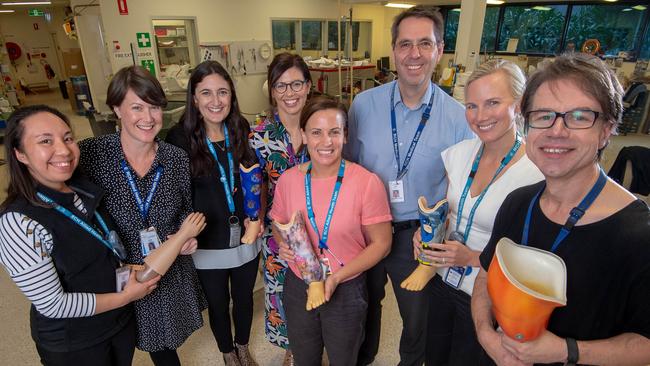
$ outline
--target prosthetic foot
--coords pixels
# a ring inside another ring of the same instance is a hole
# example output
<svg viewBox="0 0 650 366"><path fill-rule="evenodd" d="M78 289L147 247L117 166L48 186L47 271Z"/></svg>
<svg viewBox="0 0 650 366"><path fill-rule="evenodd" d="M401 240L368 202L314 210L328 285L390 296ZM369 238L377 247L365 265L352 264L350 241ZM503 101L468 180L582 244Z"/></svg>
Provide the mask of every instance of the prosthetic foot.
<svg viewBox="0 0 650 366"><path fill-rule="evenodd" d="M168 270L180 253L183 245L187 240L198 235L205 227L205 218L203 214L195 212L187 216L178 232L170 237L157 248L149 253L145 259L144 269L136 273L136 279L140 282L145 282L159 275L163 276Z"/></svg>
<svg viewBox="0 0 650 366"><path fill-rule="evenodd" d="M442 243L445 235L445 227L448 210L448 203L445 198L437 203L433 207L429 208L425 197L421 196L418 200L420 223L420 229L422 248L428 250L428 243ZM421 255L418 259L419 264L413 272L399 286L409 291L421 291L436 273L436 268Z"/></svg>
<svg viewBox="0 0 650 366"><path fill-rule="evenodd" d="M308 311L316 308L325 302L324 282L325 278L320 262L314 251L307 233L304 220L301 211L296 211L289 222L285 224L281 224L277 222L273 223L284 240L289 246L295 255L294 261L299 269L302 279L309 285L306 307Z"/></svg>
<svg viewBox="0 0 650 366"><path fill-rule="evenodd" d="M255 163L252 167L247 168L240 164L240 170L241 184L243 189L244 201L244 213L249 218L249 222L244 234L241 239L241 242L247 244L251 244L255 242L261 230L262 225L259 219L261 186L262 178L260 165Z"/></svg>

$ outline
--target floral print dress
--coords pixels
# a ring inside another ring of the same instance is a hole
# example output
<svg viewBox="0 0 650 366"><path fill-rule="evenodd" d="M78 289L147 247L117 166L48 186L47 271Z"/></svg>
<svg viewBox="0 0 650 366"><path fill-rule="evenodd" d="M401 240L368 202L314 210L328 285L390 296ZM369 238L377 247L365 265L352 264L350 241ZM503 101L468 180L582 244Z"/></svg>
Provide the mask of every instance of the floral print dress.
<svg viewBox="0 0 650 366"><path fill-rule="evenodd" d="M267 185L267 192L266 213L270 212L273 200L273 196L278 179L282 173L293 166L309 160L306 149L296 153L291 144L290 137L284 126L275 112L273 115L266 118L257 126L253 128L249 140L250 145L254 150L259 160L262 171L263 180ZM264 242L262 250L264 277L265 301L265 333L268 341L285 349L289 348L284 310L282 303L282 293L287 263L279 258L279 248L271 234L271 220L265 216L265 232L263 236Z"/></svg>

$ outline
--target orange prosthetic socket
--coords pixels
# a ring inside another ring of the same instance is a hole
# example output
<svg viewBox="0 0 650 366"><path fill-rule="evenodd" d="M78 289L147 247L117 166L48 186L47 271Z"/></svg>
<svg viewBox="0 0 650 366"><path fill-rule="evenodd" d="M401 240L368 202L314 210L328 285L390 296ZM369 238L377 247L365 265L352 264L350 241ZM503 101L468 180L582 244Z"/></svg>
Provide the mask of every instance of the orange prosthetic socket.
<svg viewBox="0 0 650 366"><path fill-rule="evenodd" d="M170 237L157 248L149 253L145 259L144 269L136 272L136 278L140 283L145 282L159 275L164 275L168 270L180 253L182 248L186 241L198 235L205 227L205 218L203 214L195 212L187 216L178 232Z"/></svg>
<svg viewBox="0 0 650 366"><path fill-rule="evenodd" d="M516 244L507 238L503 238L496 244L496 250L488 270L487 281L488 292L492 302L492 310L499 325L507 336L521 342L531 341L538 337L546 328L552 312L555 308L566 305L566 266L563 260L555 254L539 249Z"/></svg>

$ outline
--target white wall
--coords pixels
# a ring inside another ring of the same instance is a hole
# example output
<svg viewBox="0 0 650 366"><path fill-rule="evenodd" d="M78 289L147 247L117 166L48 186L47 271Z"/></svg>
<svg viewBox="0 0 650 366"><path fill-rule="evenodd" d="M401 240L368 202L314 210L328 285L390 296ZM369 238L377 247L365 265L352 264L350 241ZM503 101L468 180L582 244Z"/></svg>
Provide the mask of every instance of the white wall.
<svg viewBox="0 0 650 366"><path fill-rule="evenodd" d="M349 5L343 4L340 14L335 0L242 0L238 1L224 0L186 0L182 2L167 0L157 0L154 7L151 1L133 0L128 1L129 15L119 15L116 0L100 0L102 20L104 25L106 40L111 46L113 41L119 41L123 47L128 47L130 42L136 43L136 32L152 32L151 19L155 17L196 17L199 43L224 41L271 40L271 18L319 18L335 19L340 15L348 14ZM373 21L371 61L391 53L384 52L390 49L390 37L386 38L386 29L390 30L390 24L386 25L386 8L378 5L354 5L353 18ZM243 112L253 114L268 108L267 98L261 89L266 75L250 75L234 77ZM131 61L111 58L113 73L123 66L130 65ZM392 22L392 16L387 19Z"/></svg>
<svg viewBox="0 0 650 366"><path fill-rule="evenodd" d="M16 7L16 13L0 13L0 31L3 35L6 42L15 42L21 47L22 55L15 63L16 77L24 79L27 84L42 83L49 83L50 87L56 87L59 79L63 79L62 66L57 58L57 52L52 38L53 34L63 52L73 48L79 48L78 42L67 37L63 31L62 25L64 17L63 7L46 8L52 15L52 20L49 24L43 17L32 17L28 16L26 7ZM54 79L48 80L40 58L35 58L30 62L34 65L30 67L26 55L28 53L46 53L45 61L52 67L56 74ZM34 28L35 23L39 29Z"/></svg>

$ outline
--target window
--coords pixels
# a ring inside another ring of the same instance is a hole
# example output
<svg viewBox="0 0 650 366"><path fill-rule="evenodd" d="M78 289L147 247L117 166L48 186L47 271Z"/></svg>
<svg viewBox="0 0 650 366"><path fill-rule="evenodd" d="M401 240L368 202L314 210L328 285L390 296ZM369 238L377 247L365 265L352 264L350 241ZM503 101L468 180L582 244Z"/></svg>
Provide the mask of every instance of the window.
<svg viewBox="0 0 650 366"><path fill-rule="evenodd" d="M302 48L304 50L322 50L322 21L313 21L301 20L301 26Z"/></svg>
<svg viewBox="0 0 650 366"><path fill-rule="evenodd" d="M457 37L459 22L461 8L454 8L448 10L445 17L444 38L444 51L449 51L453 52L455 49Z"/></svg>
<svg viewBox="0 0 650 366"><path fill-rule="evenodd" d="M338 25L337 21L328 21L328 50L337 50L338 34ZM352 39L353 51L357 51L359 44L359 36L360 22L352 21ZM346 36L347 22L341 21L341 49L344 50L344 46L346 43Z"/></svg>
<svg viewBox="0 0 650 366"><path fill-rule="evenodd" d="M495 50L496 33L498 25L498 19L499 15L500 7L492 6L488 6L486 10L481 41L480 52L494 52Z"/></svg>
<svg viewBox="0 0 650 366"><path fill-rule="evenodd" d="M636 50L638 35L643 32L642 23L645 7L632 4L626 5L573 5L566 40L566 44L573 42L578 51L587 39L597 39L601 46L599 53L609 56L616 56L621 51L626 51L632 54ZM647 48L647 40L645 43Z"/></svg>
<svg viewBox="0 0 650 366"><path fill-rule="evenodd" d="M274 49L279 50L296 50L296 21L290 20L272 20L272 33L273 43Z"/></svg>
<svg viewBox="0 0 650 366"><path fill-rule="evenodd" d="M650 59L650 25L646 31L646 33L644 39L642 43L643 47L642 46L640 54L639 58L647 60Z"/></svg>
<svg viewBox="0 0 650 366"><path fill-rule="evenodd" d="M511 39L516 39L518 40L515 52L520 53L526 53L553 54L558 52L566 17L567 5L546 5L542 6L505 6L503 19L500 25L500 31L497 51L507 51L508 44Z"/></svg>

